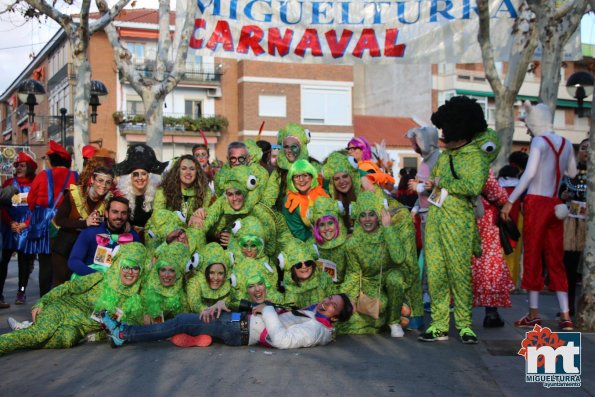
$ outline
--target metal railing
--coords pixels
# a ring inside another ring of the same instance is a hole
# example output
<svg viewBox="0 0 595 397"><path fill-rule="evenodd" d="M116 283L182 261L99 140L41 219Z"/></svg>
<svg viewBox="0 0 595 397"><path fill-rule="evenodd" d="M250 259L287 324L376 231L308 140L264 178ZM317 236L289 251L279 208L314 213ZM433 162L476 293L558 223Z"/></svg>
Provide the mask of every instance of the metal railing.
<svg viewBox="0 0 595 397"><path fill-rule="evenodd" d="M197 65L195 64L186 64L184 75L182 81L221 83L222 69L216 65L212 64ZM135 65L135 69L141 72L146 77L150 77L153 75L154 67L154 62L146 61L144 63Z"/></svg>

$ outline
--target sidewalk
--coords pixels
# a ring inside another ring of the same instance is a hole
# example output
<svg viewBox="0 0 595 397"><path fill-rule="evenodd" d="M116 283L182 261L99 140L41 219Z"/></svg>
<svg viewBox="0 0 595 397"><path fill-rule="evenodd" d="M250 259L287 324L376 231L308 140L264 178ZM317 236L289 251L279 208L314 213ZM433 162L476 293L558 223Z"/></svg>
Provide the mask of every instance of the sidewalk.
<svg viewBox="0 0 595 397"><path fill-rule="evenodd" d="M17 352L0 358L0 396L87 396L92 395L127 396L255 396L280 395L284 397L329 396L521 396L595 396L595 334L582 334L582 388L547 389L537 383L525 383L525 361L517 353L526 330L516 329L511 325L526 312L527 295L513 295L513 308L500 311L507 325L501 329L482 329L483 310L474 310L474 325L480 341L478 345L462 345L455 330L451 328L450 341L430 343L417 342L415 333L408 332L403 339L393 339L387 334L376 336L341 336L331 346L282 351L255 346L238 348L215 344L208 348L179 349L166 341L125 346L114 351L105 343L89 343L70 349ZM38 296L37 271L33 271L28 290L28 304L0 310L0 333L9 332L6 321L9 315L19 320L29 319L30 307ZM557 305L555 294L543 294L541 302L545 325L557 330L555 316ZM9 303L14 301L16 290L16 261L10 264L4 295Z"/></svg>

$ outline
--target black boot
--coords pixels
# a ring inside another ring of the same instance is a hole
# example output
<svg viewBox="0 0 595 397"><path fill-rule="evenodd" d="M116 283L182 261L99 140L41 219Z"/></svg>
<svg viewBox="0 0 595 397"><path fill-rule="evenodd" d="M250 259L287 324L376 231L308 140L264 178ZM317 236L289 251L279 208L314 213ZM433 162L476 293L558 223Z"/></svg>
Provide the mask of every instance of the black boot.
<svg viewBox="0 0 595 397"><path fill-rule="evenodd" d="M486 307L486 314L484 318L483 325L484 328L494 328L503 327L505 324L498 313L497 308L493 307Z"/></svg>

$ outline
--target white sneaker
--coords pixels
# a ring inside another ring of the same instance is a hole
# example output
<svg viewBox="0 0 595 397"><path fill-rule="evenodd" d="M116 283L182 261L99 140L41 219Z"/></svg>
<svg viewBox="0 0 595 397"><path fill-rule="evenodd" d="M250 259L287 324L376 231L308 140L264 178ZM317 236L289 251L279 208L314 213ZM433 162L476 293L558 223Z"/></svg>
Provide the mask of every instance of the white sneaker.
<svg viewBox="0 0 595 397"><path fill-rule="evenodd" d="M393 324L392 324L389 326L391 331L391 337L398 338L400 338L404 336L404 332L400 324L395 324L397 323Z"/></svg>
<svg viewBox="0 0 595 397"><path fill-rule="evenodd" d="M26 321L20 322L11 317L7 318L7 322L10 328L14 331L18 330L25 329L31 326L33 323L29 321Z"/></svg>

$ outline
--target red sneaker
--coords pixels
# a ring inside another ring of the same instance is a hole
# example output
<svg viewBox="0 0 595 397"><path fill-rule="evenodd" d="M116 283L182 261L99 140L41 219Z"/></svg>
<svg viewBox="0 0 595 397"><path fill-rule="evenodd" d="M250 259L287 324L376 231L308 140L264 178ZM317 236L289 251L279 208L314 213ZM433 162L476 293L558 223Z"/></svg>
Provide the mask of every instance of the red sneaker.
<svg viewBox="0 0 595 397"><path fill-rule="evenodd" d="M528 314L522 318L514 323L515 327L528 328L532 328L536 325L542 325L542 321L540 317L536 317L532 319L530 319Z"/></svg>
<svg viewBox="0 0 595 397"><path fill-rule="evenodd" d="M175 345L181 347L207 347L211 345L212 341L211 336L202 334L200 335L193 336L186 334L178 334L171 337L171 342Z"/></svg>
<svg viewBox="0 0 595 397"><path fill-rule="evenodd" d="M559 322L559 326L560 330L565 331L573 331L574 329L574 325L572 321L570 320L562 320Z"/></svg>

